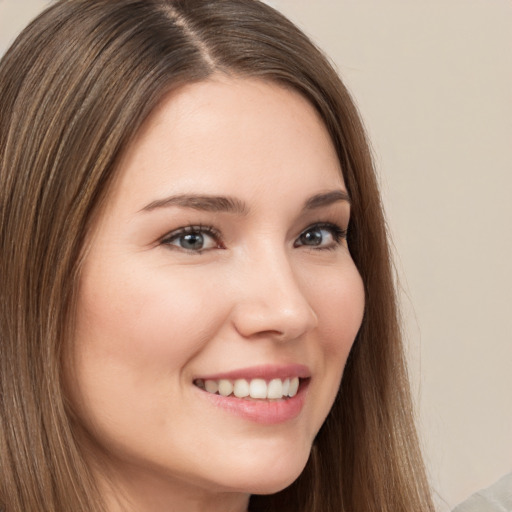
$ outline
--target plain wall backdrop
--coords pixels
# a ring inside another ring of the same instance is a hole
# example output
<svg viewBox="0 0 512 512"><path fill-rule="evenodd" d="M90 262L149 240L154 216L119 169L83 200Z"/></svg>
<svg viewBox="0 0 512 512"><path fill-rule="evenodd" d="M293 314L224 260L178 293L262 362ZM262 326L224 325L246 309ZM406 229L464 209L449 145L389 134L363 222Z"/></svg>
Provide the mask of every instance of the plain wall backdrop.
<svg viewBox="0 0 512 512"><path fill-rule="evenodd" d="M512 0L315 0L268 0L270 4L282 11L304 29L330 56L353 95L365 121L373 146L396 256L408 350L420 433L439 512L445 512L476 490L489 485L512 468L512 200ZM49 2L41 0L0 0L0 55L4 52L17 33Z"/></svg>

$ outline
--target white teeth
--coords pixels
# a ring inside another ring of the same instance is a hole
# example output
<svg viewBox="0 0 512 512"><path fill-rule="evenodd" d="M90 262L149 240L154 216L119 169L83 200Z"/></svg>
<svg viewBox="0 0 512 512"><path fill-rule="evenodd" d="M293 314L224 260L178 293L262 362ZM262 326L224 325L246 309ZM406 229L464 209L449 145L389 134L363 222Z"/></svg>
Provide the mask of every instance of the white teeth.
<svg viewBox="0 0 512 512"><path fill-rule="evenodd" d="M299 381L298 377L295 377L290 380L289 395L291 397L295 396L297 393L299 385Z"/></svg>
<svg viewBox="0 0 512 512"><path fill-rule="evenodd" d="M218 385L218 390L219 394L226 397L230 395L233 391L233 385L230 380L220 379Z"/></svg>
<svg viewBox="0 0 512 512"><path fill-rule="evenodd" d="M249 383L244 379L239 379L235 381L233 394L237 397L239 398L243 398L249 396L250 391L249 387Z"/></svg>
<svg viewBox="0 0 512 512"><path fill-rule="evenodd" d="M217 393L218 389L219 389L217 381L211 380L206 380L204 384L205 386L206 391L207 391L214 394Z"/></svg>
<svg viewBox="0 0 512 512"><path fill-rule="evenodd" d="M289 396L290 379L288 378L283 381L282 392L283 396Z"/></svg>
<svg viewBox="0 0 512 512"><path fill-rule="evenodd" d="M267 383L262 379L254 379L250 381L249 389L251 398L258 399L267 399Z"/></svg>
<svg viewBox="0 0 512 512"><path fill-rule="evenodd" d="M194 384L212 394L218 394L225 397L232 395L238 398L244 398L277 400L290 397L294 397L297 394L300 382L298 377L282 379L274 378L268 382L260 378L250 380L244 379L237 379L233 381L227 379L213 380L207 380L197 379Z"/></svg>
<svg viewBox="0 0 512 512"><path fill-rule="evenodd" d="M282 398L283 394L283 384L281 380L282 379L274 379L269 382L267 392L267 398L272 399L278 399Z"/></svg>

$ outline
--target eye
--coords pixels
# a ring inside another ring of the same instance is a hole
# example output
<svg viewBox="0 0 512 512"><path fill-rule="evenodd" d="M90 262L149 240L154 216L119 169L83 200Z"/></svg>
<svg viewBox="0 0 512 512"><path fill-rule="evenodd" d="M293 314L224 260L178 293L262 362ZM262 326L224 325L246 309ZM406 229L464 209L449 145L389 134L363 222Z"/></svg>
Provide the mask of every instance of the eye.
<svg viewBox="0 0 512 512"><path fill-rule="evenodd" d="M170 233L162 240L162 244L182 249L186 251L200 253L206 250L218 248L222 248L222 245L220 241L220 234L214 228L206 226L186 226L188 227L181 228Z"/></svg>
<svg viewBox="0 0 512 512"><path fill-rule="evenodd" d="M346 239L347 233L348 232L335 224L329 223L319 223L309 227L301 233L295 242L293 247L306 246L321 249L333 249L338 246Z"/></svg>

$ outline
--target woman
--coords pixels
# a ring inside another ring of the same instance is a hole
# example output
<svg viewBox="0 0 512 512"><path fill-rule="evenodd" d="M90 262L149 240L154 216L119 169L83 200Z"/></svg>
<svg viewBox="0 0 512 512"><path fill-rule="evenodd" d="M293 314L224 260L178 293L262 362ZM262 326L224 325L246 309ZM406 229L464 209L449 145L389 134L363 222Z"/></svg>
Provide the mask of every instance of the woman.
<svg viewBox="0 0 512 512"><path fill-rule="evenodd" d="M384 221L367 143L356 109L343 85L323 56L299 30L271 8L253 0L198 1L130 0L65 0L54 4L24 31L5 56L0 66L1 322L1 438L2 476L0 500L5 511L56 510L364 511L432 510L414 427L399 333Z"/></svg>

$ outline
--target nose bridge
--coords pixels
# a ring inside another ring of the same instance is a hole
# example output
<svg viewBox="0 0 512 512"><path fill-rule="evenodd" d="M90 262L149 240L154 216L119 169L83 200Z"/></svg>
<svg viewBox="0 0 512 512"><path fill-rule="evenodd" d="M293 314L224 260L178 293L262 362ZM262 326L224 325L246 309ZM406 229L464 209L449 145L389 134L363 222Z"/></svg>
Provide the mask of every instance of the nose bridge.
<svg viewBox="0 0 512 512"><path fill-rule="evenodd" d="M245 336L251 336L264 333L283 340L294 339L314 328L317 323L317 316L302 288L296 274L297 270L293 268L290 256L285 247L277 247L271 244L266 244L248 258L244 272L244 283L239 283L243 288L244 299L238 306L238 313L236 317L237 329Z"/></svg>

